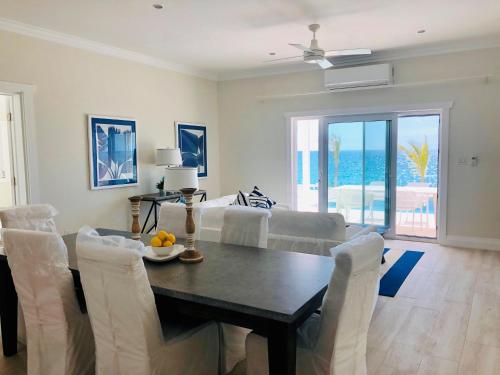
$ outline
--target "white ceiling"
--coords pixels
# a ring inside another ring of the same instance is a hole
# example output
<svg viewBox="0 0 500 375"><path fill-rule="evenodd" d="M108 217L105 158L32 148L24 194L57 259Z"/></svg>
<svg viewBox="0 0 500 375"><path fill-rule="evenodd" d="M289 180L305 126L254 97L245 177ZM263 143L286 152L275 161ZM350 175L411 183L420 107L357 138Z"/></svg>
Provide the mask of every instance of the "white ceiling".
<svg viewBox="0 0 500 375"><path fill-rule="evenodd" d="M308 44L311 37L306 25L315 22L322 24L317 37L323 49L368 48L377 51L418 48L435 45L440 46L489 38L500 38L500 0L128 0L0 0L0 17L38 27L83 38L139 53L221 77L251 72L269 71L269 65L262 62L270 57L268 52L276 52L276 57L295 56L298 51L288 45L289 42ZM161 12L152 8L152 3L161 3L166 6ZM290 69L290 65L273 65L273 69ZM427 29L425 34L416 34L418 29Z"/></svg>

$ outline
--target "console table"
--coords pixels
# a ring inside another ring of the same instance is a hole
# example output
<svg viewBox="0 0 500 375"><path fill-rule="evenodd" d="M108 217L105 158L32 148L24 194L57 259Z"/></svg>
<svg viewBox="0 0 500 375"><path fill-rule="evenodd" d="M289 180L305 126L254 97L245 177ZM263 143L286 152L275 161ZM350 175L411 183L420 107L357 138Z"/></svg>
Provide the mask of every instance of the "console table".
<svg viewBox="0 0 500 375"><path fill-rule="evenodd" d="M164 196L158 193L154 193L141 195L136 196L141 198L141 202L143 201L148 202L152 202L150 207L146 218L141 230L141 233L149 233L156 228L158 221L158 207L161 206L161 203L167 201L179 202L182 195L180 192L165 192ZM200 196L200 202L206 201L207 197L206 194L206 190L199 190L194 193L195 196ZM150 217L154 210L154 222L147 230L147 227Z"/></svg>

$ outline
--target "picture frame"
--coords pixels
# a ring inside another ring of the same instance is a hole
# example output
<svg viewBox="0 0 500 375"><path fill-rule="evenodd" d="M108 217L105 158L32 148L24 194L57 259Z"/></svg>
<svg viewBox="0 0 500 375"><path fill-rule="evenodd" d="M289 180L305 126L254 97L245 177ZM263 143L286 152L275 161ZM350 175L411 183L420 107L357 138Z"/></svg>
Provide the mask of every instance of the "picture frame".
<svg viewBox="0 0 500 375"><path fill-rule="evenodd" d="M131 118L110 117L97 115L88 115L88 132L89 154L90 176L90 188L94 190L133 186L137 186L139 182L139 177L137 154L137 143L136 120Z"/></svg>
<svg viewBox="0 0 500 375"><path fill-rule="evenodd" d="M208 177L208 166L207 143L207 127L203 124L192 123L177 121L179 122L175 122L176 146L180 149L184 167L198 167L198 178L204 178Z"/></svg>

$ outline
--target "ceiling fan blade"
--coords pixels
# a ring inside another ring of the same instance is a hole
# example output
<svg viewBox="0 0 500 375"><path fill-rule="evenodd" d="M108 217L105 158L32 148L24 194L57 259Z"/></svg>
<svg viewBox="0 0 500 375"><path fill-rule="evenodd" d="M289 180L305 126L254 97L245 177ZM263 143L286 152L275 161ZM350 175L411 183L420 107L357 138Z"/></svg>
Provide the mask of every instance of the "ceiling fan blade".
<svg viewBox="0 0 500 375"><path fill-rule="evenodd" d="M304 51L308 52L312 52L310 48L300 44L289 43L289 45Z"/></svg>
<svg viewBox="0 0 500 375"><path fill-rule="evenodd" d="M339 56L343 56L364 55L369 55L373 52L369 49L362 48L360 49L353 49L339 50L335 50L327 51L324 56L332 57Z"/></svg>
<svg viewBox="0 0 500 375"><path fill-rule="evenodd" d="M323 69L327 69L333 67L333 64L329 61L326 59L324 59L317 62L319 66Z"/></svg>
<svg viewBox="0 0 500 375"><path fill-rule="evenodd" d="M303 59L303 57L301 54L300 56L296 56L288 57L279 58L267 60L262 61L265 63L268 63L280 61L283 61L297 59Z"/></svg>

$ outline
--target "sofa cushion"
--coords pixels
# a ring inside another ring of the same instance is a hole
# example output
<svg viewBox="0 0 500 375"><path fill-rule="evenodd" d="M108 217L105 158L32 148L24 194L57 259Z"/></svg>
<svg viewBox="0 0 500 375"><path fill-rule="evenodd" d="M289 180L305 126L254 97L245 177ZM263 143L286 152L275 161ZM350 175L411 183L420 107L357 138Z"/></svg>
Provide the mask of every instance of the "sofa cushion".
<svg viewBox="0 0 500 375"><path fill-rule="evenodd" d="M352 224L346 227L346 236L345 241L349 241L360 236L365 235L371 232L376 232L377 230L376 226L372 225L352 225Z"/></svg>
<svg viewBox="0 0 500 375"><path fill-rule="evenodd" d="M232 204L236 198L236 194L231 194L233 195L228 195L213 199L208 200L201 202L194 203L194 206L203 207L203 208L214 207L226 207Z"/></svg>

